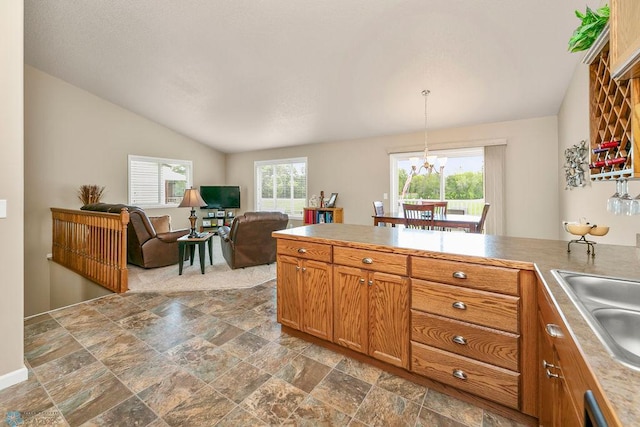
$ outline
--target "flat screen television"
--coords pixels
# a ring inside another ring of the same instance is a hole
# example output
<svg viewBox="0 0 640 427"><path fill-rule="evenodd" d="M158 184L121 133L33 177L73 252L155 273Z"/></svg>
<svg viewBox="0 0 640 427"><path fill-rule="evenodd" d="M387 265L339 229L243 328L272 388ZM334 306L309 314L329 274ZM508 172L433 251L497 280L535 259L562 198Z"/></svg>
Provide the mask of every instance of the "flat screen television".
<svg viewBox="0 0 640 427"><path fill-rule="evenodd" d="M240 186L200 186L200 193L207 206L201 208L203 209L240 209Z"/></svg>

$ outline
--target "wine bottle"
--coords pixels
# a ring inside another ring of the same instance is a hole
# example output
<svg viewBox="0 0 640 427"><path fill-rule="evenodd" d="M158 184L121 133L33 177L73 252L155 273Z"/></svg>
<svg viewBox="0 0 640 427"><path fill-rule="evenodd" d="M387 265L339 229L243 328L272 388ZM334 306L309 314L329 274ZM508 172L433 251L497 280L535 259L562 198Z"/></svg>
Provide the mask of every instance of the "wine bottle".
<svg viewBox="0 0 640 427"><path fill-rule="evenodd" d="M626 157L617 157L617 158L601 160L592 163L588 165L590 169L599 168L610 166L617 164L625 163L627 159Z"/></svg>

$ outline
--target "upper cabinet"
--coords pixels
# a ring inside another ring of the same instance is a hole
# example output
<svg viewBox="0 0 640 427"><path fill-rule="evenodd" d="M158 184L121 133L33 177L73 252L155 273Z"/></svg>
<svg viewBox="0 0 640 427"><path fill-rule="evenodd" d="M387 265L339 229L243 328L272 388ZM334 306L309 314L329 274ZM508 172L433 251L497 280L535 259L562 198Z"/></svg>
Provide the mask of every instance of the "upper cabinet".
<svg viewBox="0 0 640 427"><path fill-rule="evenodd" d="M611 76L615 79L627 79L640 77L640 1L636 0L611 0L611 13L610 17L611 39Z"/></svg>
<svg viewBox="0 0 640 427"><path fill-rule="evenodd" d="M611 67L614 48L612 41L613 36L607 26L587 53L583 62L589 64L590 98L589 102L590 120L590 159L589 164L591 180L603 180L625 178L640 178L640 158L637 153L638 143L636 139L640 133L638 129L640 110L640 80L636 78L624 80L617 80L612 77Z"/></svg>

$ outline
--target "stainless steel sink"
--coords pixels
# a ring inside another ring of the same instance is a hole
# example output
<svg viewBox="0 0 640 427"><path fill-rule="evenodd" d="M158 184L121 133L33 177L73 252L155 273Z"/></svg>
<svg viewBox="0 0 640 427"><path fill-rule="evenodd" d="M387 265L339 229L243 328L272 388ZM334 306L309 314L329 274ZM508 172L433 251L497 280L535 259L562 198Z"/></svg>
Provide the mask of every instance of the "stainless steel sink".
<svg viewBox="0 0 640 427"><path fill-rule="evenodd" d="M640 370L640 281L635 281L552 269L552 273L569 296L603 344L618 361L636 370Z"/></svg>

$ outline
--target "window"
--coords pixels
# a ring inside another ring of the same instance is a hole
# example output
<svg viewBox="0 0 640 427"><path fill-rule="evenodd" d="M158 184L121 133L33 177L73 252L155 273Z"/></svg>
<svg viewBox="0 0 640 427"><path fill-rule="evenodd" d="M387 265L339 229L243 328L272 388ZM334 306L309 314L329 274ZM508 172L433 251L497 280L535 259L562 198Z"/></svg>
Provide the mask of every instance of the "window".
<svg viewBox="0 0 640 427"><path fill-rule="evenodd" d="M428 153L439 156L434 171L429 175L422 169L418 175L411 176L412 165L420 167L423 156L422 152L392 154L390 158L391 163L392 205L393 210L397 211L403 202L413 203L423 200L448 201L448 209L461 210L470 215L480 215L484 204L484 149L480 148L456 149L431 151Z"/></svg>
<svg viewBox="0 0 640 427"><path fill-rule="evenodd" d="M287 214L293 219L302 219L307 197L307 157L303 158L287 159L264 161L255 161L254 166L256 185L256 211L279 211Z"/></svg>
<svg viewBox="0 0 640 427"><path fill-rule="evenodd" d="M175 207L181 202L185 189L192 186L192 161L128 155L129 188L129 204L146 208Z"/></svg>

